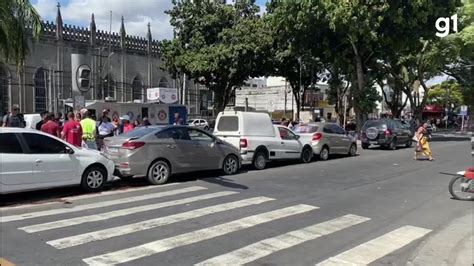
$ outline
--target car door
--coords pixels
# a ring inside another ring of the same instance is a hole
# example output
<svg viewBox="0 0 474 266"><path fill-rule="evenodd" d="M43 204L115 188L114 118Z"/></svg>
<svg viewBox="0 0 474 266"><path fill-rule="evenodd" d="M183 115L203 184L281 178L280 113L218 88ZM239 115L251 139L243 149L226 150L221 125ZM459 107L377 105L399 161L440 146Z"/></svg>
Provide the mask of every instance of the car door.
<svg viewBox="0 0 474 266"><path fill-rule="evenodd" d="M21 136L27 146L29 155L33 157L34 161L33 171L32 173L33 177L37 183L68 183L69 181L73 182L77 180L79 162L75 155L73 154L66 153L66 144L59 140L44 134L30 132L32 133L22 133Z"/></svg>
<svg viewBox="0 0 474 266"><path fill-rule="evenodd" d="M20 185L34 184L35 182L32 175L32 172L34 161L28 154L25 154L17 134L13 133L0 133L0 178L1 192L8 192L12 189L18 189ZM23 189L27 189L30 187L23 187Z"/></svg>
<svg viewBox="0 0 474 266"><path fill-rule="evenodd" d="M336 133L337 151L340 153L347 153L349 150L353 142L351 137L347 135L346 131L343 128L336 124L332 124L332 131Z"/></svg>
<svg viewBox="0 0 474 266"><path fill-rule="evenodd" d="M294 159L294 158L298 158L301 156L302 146L301 142L299 141L297 136L290 130L284 127L279 126L278 128L281 140L283 155L282 153L283 158Z"/></svg>
<svg viewBox="0 0 474 266"><path fill-rule="evenodd" d="M191 144L187 132L184 127L170 127L172 128L165 129L159 132L155 135L159 141L157 143L153 143L153 145L160 145L164 152L163 156L171 162L172 170L175 174L177 172L190 171L192 170L193 156L194 149Z"/></svg>
<svg viewBox="0 0 474 266"><path fill-rule="evenodd" d="M324 124L323 131L323 136L320 141L322 140L324 144L328 146L329 148L330 153L339 153L340 151L340 145L339 143L337 134L333 131L333 128L331 124Z"/></svg>
<svg viewBox="0 0 474 266"><path fill-rule="evenodd" d="M406 131L402 123L401 122L396 120L397 121L393 121L394 126L394 130L397 137L397 142L400 143L404 143L408 141L408 136Z"/></svg>
<svg viewBox="0 0 474 266"><path fill-rule="evenodd" d="M210 169L215 169L220 168L220 162L225 154L216 143L216 139L201 130L190 128L188 128L188 134L192 143L194 149L193 154L194 161L197 169L199 170Z"/></svg>

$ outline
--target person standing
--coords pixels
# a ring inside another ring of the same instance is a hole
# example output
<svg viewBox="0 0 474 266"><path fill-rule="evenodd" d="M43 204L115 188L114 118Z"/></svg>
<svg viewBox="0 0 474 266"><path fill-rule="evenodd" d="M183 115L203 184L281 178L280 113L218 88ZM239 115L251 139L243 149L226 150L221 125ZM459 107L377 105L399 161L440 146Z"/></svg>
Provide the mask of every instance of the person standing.
<svg viewBox="0 0 474 266"><path fill-rule="evenodd" d="M429 161L434 161L428 140L428 134L429 136L428 128L429 124L428 123L424 123L423 125L419 127L415 134L414 139L415 140L417 141L417 145L415 146L414 159L414 160L418 160L419 159L419 155L424 155L428 157Z"/></svg>
<svg viewBox="0 0 474 266"><path fill-rule="evenodd" d="M121 119L123 127L123 132L121 133L127 133L131 131L135 128L134 124L130 123L130 119L128 115L125 115L121 117Z"/></svg>
<svg viewBox="0 0 474 266"><path fill-rule="evenodd" d="M40 114L41 120L37 123L35 127L37 131L38 130L41 130L41 126L45 123L45 119L46 115L48 112L46 111L42 111Z"/></svg>
<svg viewBox="0 0 474 266"><path fill-rule="evenodd" d="M22 114L19 113L19 105L15 104L12 107L11 112L3 117L3 127L13 127L24 128L26 125L25 121Z"/></svg>
<svg viewBox="0 0 474 266"><path fill-rule="evenodd" d="M115 128L108 117L104 116L102 116L102 120L98 123L97 128L98 133L97 137L97 141L98 149L101 150L104 144L104 138L113 136Z"/></svg>
<svg viewBox="0 0 474 266"><path fill-rule="evenodd" d="M67 116L68 117L68 121L64 124L61 135L62 139L63 139L67 142L77 147L81 147L82 141L82 136L83 134L81 124L77 121L75 120L75 116L73 112L69 112Z"/></svg>
<svg viewBox="0 0 474 266"><path fill-rule="evenodd" d="M45 122L41 127L41 131L52 135L58 137L60 137L60 128L58 124L59 123L56 123L54 119L54 115L52 113L48 113L45 118Z"/></svg>
<svg viewBox="0 0 474 266"><path fill-rule="evenodd" d="M172 125L183 125L184 123L183 119L181 118L179 113L175 113L174 116L174 124Z"/></svg>
<svg viewBox="0 0 474 266"><path fill-rule="evenodd" d="M87 148L97 150L96 135L96 121L91 118L91 114L90 111L85 111L84 114L84 119L81 120L80 125L81 123L82 133L82 139L85 143L87 147Z"/></svg>

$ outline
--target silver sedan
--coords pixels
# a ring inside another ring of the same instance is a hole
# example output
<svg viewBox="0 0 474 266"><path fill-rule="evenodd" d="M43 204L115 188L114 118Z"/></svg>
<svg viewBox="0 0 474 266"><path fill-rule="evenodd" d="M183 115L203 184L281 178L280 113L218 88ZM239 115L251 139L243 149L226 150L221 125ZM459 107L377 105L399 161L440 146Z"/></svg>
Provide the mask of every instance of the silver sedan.
<svg viewBox="0 0 474 266"><path fill-rule="evenodd" d="M115 174L122 178L128 178L138 176L146 176L149 182L156 185L166 183L172 174L205 170L222 169L224 173L229 175L237 173L241 165L239 151L231 145L218 139L212 135L200 129L184 126L150 126L146 127L140 127L125 134L114 137L106 138L104 141L105 147L104 152L115 162Z"/></svg>
<svg viewBox="0 0 474 266"><path fill-rule="evenodd" d="M293 130L294 132L300 136L300 140L303 144L307 144L311 145L314 154L318 156L320 160L327 160L330 154L347 154L351 156L355 156L357 152L357 142L355 138L351 136L341 127L335 123L330 123L323 122L319 123L311 123L303 125L296 125Z"/></svg>

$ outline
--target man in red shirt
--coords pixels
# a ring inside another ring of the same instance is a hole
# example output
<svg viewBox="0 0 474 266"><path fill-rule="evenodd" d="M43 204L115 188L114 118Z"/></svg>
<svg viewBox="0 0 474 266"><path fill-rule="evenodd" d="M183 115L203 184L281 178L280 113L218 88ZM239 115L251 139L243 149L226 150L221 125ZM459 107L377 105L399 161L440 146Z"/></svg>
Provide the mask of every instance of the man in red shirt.
<svg viewBox="0 0 474 266"><path fill-rule="evenodd" d="M54 121L54 117L53 114L49 113L47 115L46 113L45 120L46 121L41 127L41 131L52 135L58 137L60 137L60 128L58 124Z"/></svg>
<svg viewBox="0 0 474 266"><path fill-rule="evenodd" d="M81 124L75 120L75 116L73 112L69 112L67 116L69 121L65 123L61 134L62 139L75 146L80 147L81 147L82 139L82 133L83 135Z"/></svg>

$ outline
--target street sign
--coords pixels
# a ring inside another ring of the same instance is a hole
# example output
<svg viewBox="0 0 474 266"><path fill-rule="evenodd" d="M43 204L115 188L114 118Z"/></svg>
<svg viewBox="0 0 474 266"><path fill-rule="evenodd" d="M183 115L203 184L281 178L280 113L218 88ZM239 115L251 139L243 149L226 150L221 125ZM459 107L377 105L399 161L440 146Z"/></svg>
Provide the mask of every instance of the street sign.
<svg viewBox="0 0 474 266"><path fill-rule="evenodd" d="M459 115L460 114L462 116L467 116L468 106L464 105L462 106L461 106Z"/></svg>

